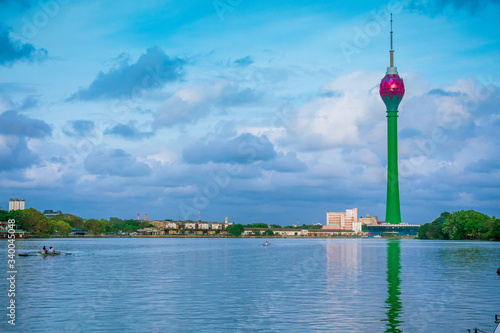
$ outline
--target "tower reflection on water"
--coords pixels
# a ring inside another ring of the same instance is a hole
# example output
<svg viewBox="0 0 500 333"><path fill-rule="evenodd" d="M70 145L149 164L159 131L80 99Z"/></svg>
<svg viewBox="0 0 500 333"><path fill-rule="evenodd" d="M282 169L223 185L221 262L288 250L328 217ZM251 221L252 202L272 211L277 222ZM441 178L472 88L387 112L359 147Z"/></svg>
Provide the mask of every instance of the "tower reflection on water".
<svg viewBox="0 0 500 333"><path fill-rule="evenodd" d="M398 332L403 332L398 328L402 322L400 319L402 312L402 302L400 297L401 293L400 288L401 281L400 274L401 269L400 256L400 240L396 239L389 239L387 245L387 272L388 296L386 301L387 317L387 323L385 332L389 332L393 333Z"/></svg>

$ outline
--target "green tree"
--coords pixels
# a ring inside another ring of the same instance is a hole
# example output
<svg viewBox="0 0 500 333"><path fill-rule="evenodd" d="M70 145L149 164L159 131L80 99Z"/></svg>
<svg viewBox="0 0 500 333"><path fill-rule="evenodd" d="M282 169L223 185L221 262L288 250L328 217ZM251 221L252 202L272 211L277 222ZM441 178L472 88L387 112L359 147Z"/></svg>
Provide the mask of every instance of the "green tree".
<svg viewBox="0 0 500 333"><path fill-rule="evenodd" d="M7 211L0 209L0 222L6 222L11 218L11 214Z"/></svg>
<svg viewBox="0 0 500 333"><path fill-rule="evenodd" d="M143 221L145 222L141 222L139 226L140 228L153 227L155 226L153 225L148 221Z"/></svg>
<svg viewBox="0 0 500 333"><path fill-rule="evenodd" d="M244 231L244 226L240 224L232 224L234 225L229 225L227 228L228 233L237 237L239 237Z"/></svg>
<svg viewBox="0 0 500 333"><path fill-rule="evenodd" d="M105 220L101 220L104 221L104 233L109 234L117 233L116 232L115 225L110 221Z"/></svg>
<svg viewBox="0 0 500 333"><path fill-rule="evenodd" d="M268 228L268 225L265 223L253 223L255 224L250 224L245 227L249 228Z"/></svg>
<svg viewBox="0 0 500 333"><path fill-rule="evenodd" d="M490 217L482 213L472 210L463 210L461 211L453 212L447 217L442 227L443 234L454 240L471 239L479 239L479 231L480 229L484 230L483 224L488 224Z"/></svg>
<svg viewBox="0 0 500 333"><path fill-rule="evenodd" d="M128 224L124 224L121 229L123 233L129 233L137 231L138 228L137 228L132 225Z"/></svg>
<svg viewBox="0 0 500 333"><path fill-rule="evenodd" d="M496 240L500 241L500 219L495 219L493 224L491 236L494 240Z"/></svg>
<svg viewBox="0 0 500 333"><path fill-rule="evenodd" d="M445 212L441 213L440 217L436 218L432 223L436 223L441 227L443 226L444 222L445 222L447 217L451 215L452 214L448 212Z"/></svg>
<svg viewBox="0 0 500 333"><path fill-rule="evenodd" d="M68 236L69 234L72 230L72 228L70 224L64 221L56 221L55 224L55 230L59 232L61 235Z"/></svg>
<svg viewBox="0 0 500 333"><path fill-rule="evenodd" d="M323 227L323 225L315 225L317 224L313 225L305 226L308 227L303 229L322 229Z"/></svg>
<svg viewBox="0 0 500 333"><path fill-rule="evenodd" d="M265 236L273 236L274 234L274 232L272 230L268 229L269 230L265 230L264 233Z"/></svg>
<svg viewBox="0 0 500 333"><path fill-rule="evenodd" d="M284 228L280 225L272 224L269 226L274 229L279 229Z"/></svg>
<svg viewBox="0 0 500 333"><path fill-rule="evenodd" d="M257 236L260 236L261 234L260 230L255 229L251 231L253 232L253 234Z"/></svg>
<svg viewBox="0 0 500 333"><path fill-rule="evenodd" d="M442 228L446 220L452 213L446 212L442 212L441 215L430 223L426 223L422 225L419 229L418 235L419 239L449 239L448 234L443 233L443 229Z"/></svg>
<svg viewBox="0 0 500 333"><path fill-rule="evenodd" d="M11 218L14 218L21 229L29 232L46 235L54 231L49 224L47 218L40 212L33 208L22 210L18 210L10 212Z"/></svg>
<svg viewBox="0 0 500 333"><path fill-rule="evenodd" d="M43 237L49 237L49 236L54 234L55 232L56 225L54 221L48 219L44 219L39 221L34 228L32 228L33 232L42 236Z"/></svg>
<svg viewBox="0 0 500 333"><path fill-rule="evenodd" d="M119 224L123 223L123 220L116 217L110 217L109 222L111 222L113 224Z"/></svg>
<svg viewBox="0 0 500 333"><path fill-rule="evenodd" d="M428 239L427 234L427 230L429 229L430 223L426 223L422 225L421 225L418 232L418 238L421 239Z"/></svg>
<svg viewBox="0 0 500 333"><path fill-rule="evenodd" d="M53 217L54 220L67 222L72 228L79 229L83 229L84 220L82 218L72 214L63 214Z"/></svg>
<svg viewBox="0 0 500 333"><path fill-rule="evenodd" d="M95 235L102 233L105 231L105 226L103 222L99 220L95 219L88 219L87 221L86 219L83 226L84 230L88 231Z"/></svg>

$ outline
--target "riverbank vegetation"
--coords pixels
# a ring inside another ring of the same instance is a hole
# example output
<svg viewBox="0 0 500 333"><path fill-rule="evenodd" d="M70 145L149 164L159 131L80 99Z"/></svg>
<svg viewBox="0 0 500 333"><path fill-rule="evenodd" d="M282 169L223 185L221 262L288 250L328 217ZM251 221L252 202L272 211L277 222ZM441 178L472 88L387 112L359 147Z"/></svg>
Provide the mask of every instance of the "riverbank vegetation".
<svg viewBox="0 0 500 333"><path fill-rule="evenodd" d="M71 214L62 214L51 217L46 217L40 212L33 208L23 210L16 210L11 212L0 210L0 221L5 221L12 219L16 220L17 228L39 236L46 237L53 235L57 235L68 236L71 232L83 230L87 233L95 235L105 234L108 235L129 234L135 232L139 229L149 227L155 227L147 221L141 222L131 219L124 220L114 217L107 219L87 219ZM244 232L245 228L252 228L269 229L262 232L263 235L270 236L274 234L271 229L291 228L300 229L320 229L322 226L318 224L297 226L296 225L283 227L279 225L273 224L269 225L265 223L255 223L247 225L233 224L226 229L232 236L239 236ZM170 218L164 221L172 221ZM184 222L196 222L188 220Z"/></svg>
<svg viewBox="0 0 500 333"><path fill-rule="evenodd" d="M8 212L0 209L0 221L6 221L9 219L15 219L18 228L33 234L45 237L56 234L58 235L67 236L74 230L81 230L95 235L102 234L118 234L122 232L126 233L135 232L140 228L152 226L149 222L139 222L135 220L123 220L118 218L112 217L108 220L104 219L84 219L75 215L69 214L62 214L51 217L46 217L40 212L33 208L22 210L17 210Z"/></svg>
<svg viewBox="0 0 500 333"><path fill-rule="evenodd" d="M440 216L430 223L426 223L420 227L418 235L419 239L434 239L443 240L447 239L454 240L495 240L500 241L500 219L495 218L473 210L462 210L451 213L444 211Z"/></svg>

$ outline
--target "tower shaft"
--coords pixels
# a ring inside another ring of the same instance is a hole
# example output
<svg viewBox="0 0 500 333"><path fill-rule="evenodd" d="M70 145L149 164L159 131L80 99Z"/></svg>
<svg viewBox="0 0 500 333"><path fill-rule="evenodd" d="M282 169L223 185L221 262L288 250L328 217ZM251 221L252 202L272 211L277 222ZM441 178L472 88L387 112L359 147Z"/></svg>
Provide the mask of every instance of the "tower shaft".
<svg viewBox="0 0 500 333"><path fill-rule="evenodd" d="M397 126L398 110L387 110L388 148L388 166L387 189L386 221L386 223L395 224L401 223L400 201L399 192L398 169L398 143Z"/></svg>

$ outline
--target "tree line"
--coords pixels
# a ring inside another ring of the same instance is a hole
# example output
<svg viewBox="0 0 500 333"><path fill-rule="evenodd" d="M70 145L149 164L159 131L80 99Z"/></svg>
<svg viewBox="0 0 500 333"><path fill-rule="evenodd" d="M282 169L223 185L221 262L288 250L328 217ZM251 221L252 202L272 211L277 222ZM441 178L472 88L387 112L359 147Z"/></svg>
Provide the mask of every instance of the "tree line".
<svg viewBox="0 0 500 333"><path fill-rule="evenodd" d="M147 221L142 222L132 219L127 219L123 220L116 217L110 217L109 220L103 219L87 219L71 214L61 214L51 217L46 217L39 211L33 208L28 209L10 211L0 210L0 221L6 221L10 219L14 219L19 229L44 237L56 234L67 236L75 229L84 231L95 235L102 234L113 234L137 232L138 229L148 227L155 227ZM239 236L243 233L245 228L252 229L255 235L271 236L275 234L271 229L293 228L296 229L321 229L321 225L284 226L275 224L259 223L255 223L246 225L238 224L230 225L226 230L232 235ZM256 229L268 229L262 232ZM173 221L170 219L165 219L165 221ZM188 220L184 222L196 222Z"/></svg>
<svg viewBox="0 0 500 333"><path fill-rule="evenodd" d="M472 210L462 210L451 213L444 212L432 222L423 225L419 228L418 239L459 240L495 240L500 241L500 219Z"/></svg>
<svg viewBox="0 0 500 333"><path fill-rule="evenodd" d="M84 219L78 216L71 214L62 214L51 217L46 217L40 212L32 207L28 209L11 211L0 210L0 221L5 221L12 219L16 220L17 228L35 234L45 237L56 234L66 236L74 230L83 230L94 235L101 234L117 234L121 232L128 233L137 231L138 229L152 226L149 221L143 222L139 222L133 219L123 220L112 216L109 220L103 219Z"/></svg>

